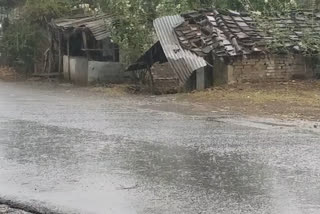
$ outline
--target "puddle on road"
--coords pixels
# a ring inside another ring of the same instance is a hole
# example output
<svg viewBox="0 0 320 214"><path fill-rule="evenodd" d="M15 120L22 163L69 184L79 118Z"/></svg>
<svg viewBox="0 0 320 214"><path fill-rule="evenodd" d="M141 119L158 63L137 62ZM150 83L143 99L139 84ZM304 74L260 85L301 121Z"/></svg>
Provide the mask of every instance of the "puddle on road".
<svg viewBox="0 0 320 214"><path fill-rule="evenodd" d="M170 146L166 146L144 142L128 142L112 148L106 147L101 153L100 157L109 156L114 156L114 162L124 169L132 171L142 179L152 178L154 183L161 184L188 187L193 187L202 190L210 190L215 191L223 189L228 192L240 195L250 194L259 194L263 193L262 181L266 178L267 172L264 172L262 166L256 163L248 162L248 157L243 155L235 154L216 155L202 152L195 148L180 147Z"/></svg>
<svg viewBox="0 0 320 214"><path fill-rule="evenodd" d="M133 141L116 136L106 136L99 133L53 126L46 126L26 121L17 120L0 123L0 157L17 164L25 169L21 175L18 171L16 176L21 176L20 181L38 182L43 191L54 191L60 185L65 183L74 184L95 174L114 174L125 179L134 179L136 183L131 191L137 194L137 198L142 197L143 203L142 213L165 213L169 210L179 210L183 213L189 213L213 211L220 213L232 213L236 210L240 210L244 213L275 213L280 210L285 210L287 206L292 206L291 213L298 213L294 203L298 203L297 199L288 192L283 199L284 183L278 183L278 179L271 169L259 162L259 157L254 157L238 152L227 153L203 152L198 147L178 146L173 143L162 144L158 142ZM156 204L149 201L157 200Z"/></svg>

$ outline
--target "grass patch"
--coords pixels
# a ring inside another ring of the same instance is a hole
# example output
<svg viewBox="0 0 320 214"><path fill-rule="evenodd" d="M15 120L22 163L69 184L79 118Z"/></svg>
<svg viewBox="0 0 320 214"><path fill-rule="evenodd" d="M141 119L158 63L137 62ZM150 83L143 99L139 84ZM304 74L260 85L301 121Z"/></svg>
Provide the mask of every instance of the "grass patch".
<svg viewBox="0 0 320 214"><path fill-rule="evenodd" d="M231 86L217 87L204 91L178 95L178 100L187 100L208 106L209 107L217 109L222 109L227 107L234 111L236 111L248 114L257 114L282 115L288 116L289 115L294 115L294 117L303 117L306 115L320 118L320 81L298 81L300 82L280 83L248 84L236 85Z"/></svg>

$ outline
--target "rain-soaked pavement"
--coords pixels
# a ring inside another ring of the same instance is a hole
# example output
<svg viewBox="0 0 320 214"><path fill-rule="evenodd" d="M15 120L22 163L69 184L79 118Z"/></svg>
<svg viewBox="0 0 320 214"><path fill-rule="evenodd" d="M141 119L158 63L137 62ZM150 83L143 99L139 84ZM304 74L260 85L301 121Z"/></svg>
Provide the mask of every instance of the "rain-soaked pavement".
<svg viewBox="0 0 320 214"><path fill-rule="evenodd" d="M37 87L20 84L0 82L0 198L67 213L95 213L99 214L114 213L128 214L133 213L149 214L202 213L237 214L241 213L274 214L320 214L320 136L318 132L287 125L264 123L249 123L242 119L230 116L213 114L211 116L179 113L179 104L172 108L172 112L159 109L158 98L151 97L141 98L116 98L77 91L72 89Z"/></svg>

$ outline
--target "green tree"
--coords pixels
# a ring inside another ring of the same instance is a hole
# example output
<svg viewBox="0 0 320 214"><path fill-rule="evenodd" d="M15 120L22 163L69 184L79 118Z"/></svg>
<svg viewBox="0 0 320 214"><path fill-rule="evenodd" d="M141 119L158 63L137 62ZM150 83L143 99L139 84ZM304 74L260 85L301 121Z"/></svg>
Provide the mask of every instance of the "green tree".
<svg viewBox="0 0 320 214"><path fill-rule="evenodd" d="M25 6L24 7L24 11L23 18L27 20L28 22L33 23L40 25L43 25L51 21L51 19L63 16L66 14L70 11L70 5L68 1L60 0L26 0Z"/></svg>
<svg viewBox="0 0 320 214"><path fill-rule="evenodd" d="M26 1L24 0L0 0L0 7L11 8L13 8L24 3Z"/></svg>
<svg viewBox="0 0 320 214"><path fill-rule="evenodd" d="M68 1L60 0L26 0L22 5L17 4L14 5L16 6L10 5L11 7L20 6L22 12L21 16L19 20L13 20L13 23L9 24L4 34L1 44L2 53L6 53L9 58L13 61L18 61L24 63L28 68L32 65L36 58L41 57L42 55L43 48L48 40L47 38L46 27L47 22L51 21L51 19L66 15L70 10L70 5Z"/></svg>
<svg viewBox="0 0 320 214"><path fill-rule="evenodd" d="M217 7L235 9L243 8L241 2L238 0L100 0L99 2L105 12L114 15L116 21L113 30L113 38L120 46L124 55L124 62L131 62L137 58L148 48L149 48L154 41L153 27L152 26L153 20L160 16L177 14L194 9L207 7Z"/></svg>
<svg viewBox="0 0 320 214"><path fill-rule="evenodd" d="M32 64L35 55L39 44L40 44L39 40L41 41L42 36L38 29L38 27L29 23L23 20L21 20L16 22L9 26L3 37L1 44L2 52L8 55L12 62L19 61L23 62L28 68Z"/></svg>
<svg viewBox="0 0 320 214"><path fill-rule="evenodd" d="M0 6L11 8L15 7L20 4L24 4L24 10L22 20L25 24L15 23L8 33L13 35L15 30L19 31L18 26L27 28L18 33L22 34L26 33L25 37L20 37L32 40L32 36L39 36L33 33L27 33L28 30L35 32L45 26L51 19L63 16L68 15L71 8L80 4L90 4L92 8L102 8L105 12L114 16L115 20L113 27L113 40L119 44L123 53L125 62L131 62L138 58L144 51L150 47L156 38L153 31L153 20L160 16L178 14L187 11L199 8L208 8L212 7L219 8L225 8L235 10L247 10L259 12L265 14L276 13L298 7L302 7L312 9L318 9L320 5L320 0L0 0ZM9 53L16 49L20 46L11 41L5 44L14 46L15 49L8 47ZM30 56L32 50L26 47L22 53L31 52L26 55ZM31 41L25 43L29 46L35 44ZM5 41L9 40L9 36L5 36Z"/></svg>

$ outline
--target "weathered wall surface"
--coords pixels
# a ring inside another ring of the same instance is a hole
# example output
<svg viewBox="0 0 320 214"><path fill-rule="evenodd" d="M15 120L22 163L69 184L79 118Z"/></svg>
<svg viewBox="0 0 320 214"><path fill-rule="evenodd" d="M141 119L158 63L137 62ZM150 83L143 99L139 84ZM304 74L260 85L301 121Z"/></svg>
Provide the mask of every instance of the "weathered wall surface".
<svg viewBox="0 0 320 214"><path fill-rule="evenodd" d="M63 75L65 80L69 80L68 67L68 56L64 55L63 58Z"/></svg>
<svg viewBox="0 0 320 214"><path fill-rule="evenodd" d="M227 83L259 82L271 82L286 81L294 79L306 79L314 77L312 66L308 58L298 55L287 55L283 56L279 55L265 56L257 56L249 57L246 59L240 58L236 59L228 65L225 65L224 69L226 70Z"/></svg>
<svg viewBox="0 0 320 214"><path fill-rule="evenodd" d="M68 56L64 56L63 65L64 78L67 80L69 80L68 66L70 69L71 82L72 82L78 85L87 85L88 81L88 62L87 58L83 57L70 57L70 66L68 63Z"/></svg>
<svg viewBox="0 0 320 214"><path fill-rule="evenodd" d="M89 61L88 68L88 82L89 84L100 83L112 83L114 84L126 82L130 77L129 74L124 71L124 68L120 63L116 62L105 62L93 61Z"/></svg>
<svg viewBox="0 0 320 214"><path fill-rule="evenodd" d="M160 94L173 93L178 91L180 87L179 84L179 80L178 78L173 71L169 63L164 63L162 64L156 63L151 67L152 76L154 84L153 86L155 91L154 92L158 94ZM147 78L149 78L149 76L147 73Z"/></svg>
<svg viewBox="0 0 320 214"><path fill-rule="evenodd" d="M63 67L64 79L69 80L68 66L70 69L71 82L78 85L85 85L99 83L114 83L112 84L123 83L129 81L130 77L129 73L124 72L124 68L120 63L114 62L107 62L89 61L84 57L70 57L70 66L68 63L68 56L63 56Z"/></svg>
<svg viewBox="0 0 320 214"><path fill-rule="evenodd" d="M215 86L220 85L227 84L229 79L228 78L228 65L227 65L222 61L219 59L215 59L213 65L213 85Z"/></svg>

